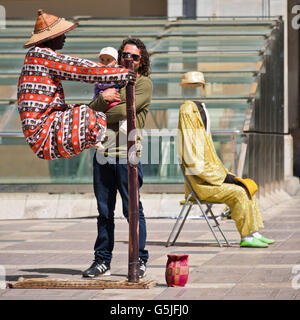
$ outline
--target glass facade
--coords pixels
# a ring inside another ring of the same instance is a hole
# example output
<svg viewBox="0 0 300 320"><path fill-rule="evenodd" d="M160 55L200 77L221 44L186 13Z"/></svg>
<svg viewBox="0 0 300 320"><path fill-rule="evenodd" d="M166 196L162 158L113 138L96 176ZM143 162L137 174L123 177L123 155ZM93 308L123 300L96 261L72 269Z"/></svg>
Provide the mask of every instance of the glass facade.
<svg viewBox="0 0 300 320"><path fill-rule="evenodd" d="M130 20L122 19L107 20L87 19L79 20L79 27L67 34L66 44L62 52L68 54L96 60L100 49L105 46L112 46L118 48L122 40L128 36L141 38L151 54L153 97L144 132L142 161L144 170L144 182L150 184L156 183L171 184L183 182L177 159L176 142L179 108L184 100L199 100L205 103L211 117L211 126L217 152L227 168L233 172L253 177L263 186L262 191L271 189L282 180L282 158L283 142L281 134L283 129L283 60L282 22L275 19L260 18L250 19L182 19L171 20L163 19ZM35 21L8 21L6 29L0 30L0 184L32 183L37 184L84 184L92 182L92 161L95 150L90 149L73 158L48 161L38 159L26 144L21 129L19 116L16 103L16 85L26 51L22 46L31 33ZM89 103L93 96L93 85L82 83L64 81L63 85L67 103ZM181 88L179 84L182 74L188 71L202 71L207 84L205 90L198 88ZM260 164L272 158L272 164L267 170Z"/></svg>

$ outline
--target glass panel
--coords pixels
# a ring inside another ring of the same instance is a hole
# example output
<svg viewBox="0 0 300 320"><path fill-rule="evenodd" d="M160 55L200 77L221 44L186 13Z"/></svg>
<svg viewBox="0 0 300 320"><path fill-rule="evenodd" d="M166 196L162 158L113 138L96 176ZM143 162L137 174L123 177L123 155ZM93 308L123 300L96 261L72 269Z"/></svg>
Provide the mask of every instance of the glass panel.
<svg viewBox="0 0 300 320"><path fill-rule="evenodd" d="M64 47L61 52L66 54L73 53L82 53L84 58L92 59L97 56L100 51L103 47L111 46L117 49L119 48L122 42L126 37L111 38L103 39L105 38L89 39L89 38L77 40L79 39L67 39ZM147 37L141 36L143 37L139 37L144 43L148 50L152 47L155 42L155 38ZM92 56L87 56L86 53L94 54Z"/></svg>
<svg viewBox="0 0 300 320"><path fill-rule="evenodd" d="M18 112L17 105L11 104L13 105L8 105L0 106L0 132L22 132L20 117Z"/></svg>
<svg viewBox="0 0 300 320"><path fill-rule="evenodd" d="M65 184L78 183L92 183L92 158L94 153L94 149L84 151L76 157L68 159L60 159L51 161L39 160L27 144L24 138L1 138L0 140L0 151L1 155L0 162L0 183L6 184L31 183L43 184L52 183L61 183Z"/></svg>
<svg viewBox="0 0 300 320"><path fill-rule="evenodd" d="M158 17L154 18L142 17L135 17L131 19L113 19L115 20L108 19L101 17L101 19L94 18L90 18L86 19L80 18L78 19L79 23L79 26L101 26L99 27L107 26L111 27L112 26L133 26L137 27L150 25L151 26L155 25L156 26L162 26L166 25L169 21L164 18L160 18Z"/></svg>
<svg viewBox="0 0 300 320"><path fill-rule="evenodd" d="M2 75L0 75L0 101L1 99L10 100L16 100L17 96L17 85L18 77L14 76Z"/></svg>
<svg viewBox="0 0 300 320"><path fill-rule="evenodd" d="M229 99L225 100L207 100L200 97L197 100L204 102L209 112L211 120L211 126L212 130L231 130L229 129L240 130L243 128L244 118L245 113L248 107L247 100L233 100ZM176 129L178 125L178 119L179 109L184 100L167 101L153 100L150 106L150 110L146 120L145 129ZM21 127L17 105L2 105L0 108L0 116L1 132L21 132Z"/></svg>
<svg viewBox="0 0 300 320"><path fill-rule="evenodd" d="M144 175L144 182L147 183L183 183L183 177L179 166L177 156L176 135L170 135L171 136L149 137L145 137L143 141L143 149L147 150L143 154L142 159ZM236 141L233 141L231 136L213 135L213 140L217 153L221 160L229 171L235 173L236 171L238 155L240 148L241 138L239 135Z"/></svg>
<svg viewBox="0 0 300 320"><path fill-rule="evenodd" d="M0 74L19 74L21 71L24 61L24 56L18 55L19 56L13 55L15 56L9 55L1 55L0 62ZM1 79L0 82L1 84Z"/></svg>
<svg viewBox="0 0 300 320"><path fill-rule="evenodd" d="M135 34L139 34L143 36L152 35L156 35L164 30L164 23L158 24L144 24L140 25L132 24L120 24L122 23L116 25L112 24L108 25L95 25L79 24L79 27L72 30L65 35L68 37L78 37L85 36L89 37L94 36L100 37L103 36L127 36ZM9 26L0 32L0 37L19 37L29 38L34 28L35 22L31 25L25 26L21 28L19 27L13 27Z"/></svg>
<svg viewBox="0 0 300 320"><path fill-rule="evenodd" d="M94 150L87 150L83 152L78 156L68 159L61 159L53 161L42 161L36 157L25 142L24 138L2 138L0 146L2 156L0 160L0 183L10 184L11 183L61 183L65 184L74 183L92 183L92 161ZM160 137L144 138L143 143L143 155L141 159L144 171L144 183L182 183L183 180L177 160L176 140L176 136L172 137ZM227 168L233 172L233 160L236 164L235 154L231 138L227 136L222 137L216 136L214 141L217 152ZM10 154L14 154L13 161ZM239 140L236 147L239 148ZM12 167L12 160L14 165Z"/></svg>
<svg viewBox="0 0 300 320"><path fill-rule="evenodd" d="M23 58L28 50L29 49L24 49L23 47L24 43L29 39L22 38L20 39L6 38L1 38L0 36L0 53L12 54L13 53L23 53Z"/></svg>
<svg viewBox="0 0 300 320"><path fill-rule="evenodd" d="M255 37L233 36L219 37L205 36L201 37L193 36L192 38L186 37L165 37L159 44L156 48L154 52L165 52L172 51L189 52L193 51L220 50L242 51L247 50L259 50L263 45L265 41L265 37Z"/></svg>
<svg viewBox="0 0 300 320"><path fill-rule="evenodd" d="M152 62L151 66L153 72L175 72L200 71L204 72L221 71L251 71L255 70L256 65L259 60L259 54L250 54L230 55L225 53L219 54L215 52L205 54L189 55L170 55L172 54L165 55L159 54L161 55L154 54L152 57Z"/></svg>
<svg viewBox="0 0 300 320"><path fill-rule="evenodd" d="M11 19L13 20L7 19L6 24L6 29L8 29L13 28L18 26L18 27L22 29L27 26L34 26L36 22L35 18L34 20L27 19L25 20Z"/></svg>
<svg viewBox="0 0 300 320"><path fill-rule="evenodd" d="M248 15L249 16L241 16L237 17L229 16L219 16L211 15L207 16L200 15L195 19L186 19L186 17L180 17L175 21L174 21L173 25L178 26L187 26L200 25L198 24L205 25L212 25L212 26L216 25L226 26L226 25L230 26L234 25L235 26L246 25L250 27L255 26L270 26L274 21L274 17L268 17L256 16L258 15L252 17ZM211 0L206 0L210 3L214 2ZM239 0L243 3L244 3L244 0ZM227 2L224 6L228 6ZM257 0L261 2L263 0ZM203 1L205 0L200 0Z"/></svg>
<svg viewBox="0 0 300 320"><path fill-rule="evenodd" d="M191 34L196 36L201 34L208 35L208 34L213 35L211 34L221 35L225 34L226 35L230 34L230 35L234 34L253 35L264 35L271 30L271 26L251 26L251 28L246 24L240 24L236 23L238 24L224 25L220 26L216 25L212 25L208 26L200 25L180 26L172 27L168 34L169 35L183 35L187 34L191 35Z"/></svg>
<svg viewBox="0 0 300 320"><path fill-rule="evenodd" d="M233 97L246 98L249 94L253 79L252 74L243 74L227 73L221 74L205 73L205 79L207 84L205 90L201 88L188 88L179 86L181 79L181 75L159 75L159 77L154 74L152 78L153 86L153 98L169 97L169 99L176 98L192 99L204 96L207 98ZM93 84L71 81L62 81L65 93L66 100L70 99L91 100L93 96ZM11 91L2 90L1 99L7 99L11 98L13 92L16 88L18 76L12 76L5 78L0 76L0 87L11 88Z"/></svg>
<svg viewBox="0 0 300 320"><path fill-rule="evenodd" d="M242 72L249 71L254 71L259 59L259 55L244 55L236 56L223 54L218 55L214 54L212 55L184 56L152 56L152 72L165 72L170 71L185 72L193 70L198 70L203 72L222 71L238 71ZM84 52L80 47L80 43L69 43L64 50L60 51L63 53L75 52L82 53L81 57L97 61L97 54L104 45L118 47L121 42L104 42L100 41L96 46L95 43L88 43L84 50ZM23 64L26 51L24 54L16 55L0 55L0 73L19 73ZM147 47L151 47L154 42L150 41L145 43Z"/></svg>
<svg viewBox="0 0 300 320"><path fill-rule="evenodd" d="M245 119L245 113L248 107L247 100L208 100L199 97L197 100L204 102L211 118L211 130L242 130ZM153 100L146 120L145 129L162 129L166 128L171 129L176 129L178 126L179 109L184 100L164 102L165 101L157 101Z"/></svg>
<svg viewBox="0 0 300 320"><path fill-rule="evenodd" d="M86 56L86 53L90 53L92 58L96 57L102 47L111 46L117 49L121 44L125 36L124 37L106 38L97 37L93 38L67 38L64 48L60 52L65 54L80 53L84 54L83 58L89 58L89 56ZM23 53L18 57L23 59L28 50L23 48L24 43L29 39L0 39L0 53L5 53L9 54L14 53ZM140 37L145 44L148 49L152 47L156 39L152 37Z"/></svg>
<svg viewBox="0 0 300 320"><path fill-rule="evenodd" d="M109 26L105 27L103 26L96 28L86 28L82 27L74 29L70 35L71 36L79 37L86 36L90 37L91 36L96 36L100 37L102 36L111 37L118 36L127 37L135 35L136 36L155 36L159 33L163 31L163 26L156 27L150 26L134 26L130 27L126 25L127 26Z"/></svg>
<svg viewBox="0 0 300 320"><path fill-rule="evenodd" d="M207 98L236 97L243 98L248 97L253 79L253 73L206 73L205 76L206 85L205 90L199 88L181 87L179 84L181 80L181 74L172 74L167 75L163 74L152 76L153 88L153 98L167 97L170 98L178 98L191 99L203 96Z"/></svg>

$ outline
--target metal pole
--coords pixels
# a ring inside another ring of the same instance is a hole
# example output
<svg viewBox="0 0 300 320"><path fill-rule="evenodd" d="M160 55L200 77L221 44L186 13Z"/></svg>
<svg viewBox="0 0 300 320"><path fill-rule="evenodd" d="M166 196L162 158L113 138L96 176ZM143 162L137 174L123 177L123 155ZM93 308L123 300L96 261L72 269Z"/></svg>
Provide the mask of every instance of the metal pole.
<svg viewBox="0 0 300 320"><path fill-rule="evenodd" d="M135 97L135 85L128 83L126 87L126 100L127 122L127 153L128 175L128 193L129 197L128 201L129 215L129 252L128 275L128 282L139 282L139 260L138 262L139 254L139 208L138 185L138 169L137 164L136 143L137 139L136 132L136 120ZM133 60L130 56L125 59L125 67L130 70L133 70Z"/></svg>

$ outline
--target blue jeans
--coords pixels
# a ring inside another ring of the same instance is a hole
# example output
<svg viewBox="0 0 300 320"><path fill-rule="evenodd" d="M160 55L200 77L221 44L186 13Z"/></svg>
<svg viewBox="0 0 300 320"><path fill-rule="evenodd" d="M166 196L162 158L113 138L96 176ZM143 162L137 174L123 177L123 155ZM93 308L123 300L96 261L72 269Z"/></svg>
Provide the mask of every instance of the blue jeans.
<svg viewBox="0 0 300 320"><path fill-rule="evenodd" d="M110 264L112 257L112 253L114 246L114 213L116 202L117 190L120 193L122 201L123 215L129 222L128 211L128 168L126 163L120 163L117 159L116 163L112 163L99 164L96 160L96 152L93 161L93 177L94 191L97 201L97 206L99 214L97 218L97 224L98 234L94 246L95 258L99 258L109 264ZM145 261L148 261L148 252L145 248L146 242L146 222L144 216L142 202L139 199L139 257ZM138 175L139 189L143 183L143 176L141 164L139 162L138 167Z"/></svg>

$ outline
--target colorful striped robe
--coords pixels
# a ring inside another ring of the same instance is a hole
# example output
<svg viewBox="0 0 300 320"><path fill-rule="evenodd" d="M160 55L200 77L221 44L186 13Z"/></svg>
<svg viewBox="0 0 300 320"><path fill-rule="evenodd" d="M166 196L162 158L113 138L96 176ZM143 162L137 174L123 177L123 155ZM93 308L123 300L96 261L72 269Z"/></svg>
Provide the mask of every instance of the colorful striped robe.
<svg viewBox="0 0 300 320"><path fill-rule="evenodd" d="M128 70L124 68L106 68L95 62L58 53L48 48L37 46L28 51L24 63L18 83L18 108L21 120L23 132L27 142L35 154L40 158L48 160L60 158L68 158L76 155L85 149L92 147L104 135L106 128L106 118L105 114L93 110L84 104L66 104L61 80L80 81L91 83L101 82L106 83L127 83Z"/></svg>

